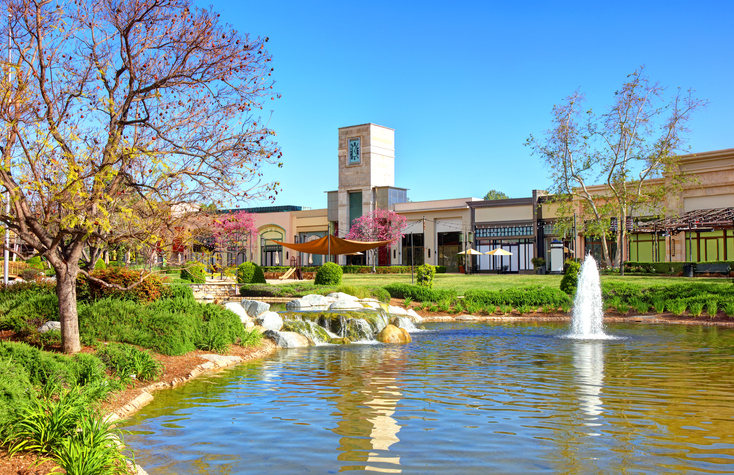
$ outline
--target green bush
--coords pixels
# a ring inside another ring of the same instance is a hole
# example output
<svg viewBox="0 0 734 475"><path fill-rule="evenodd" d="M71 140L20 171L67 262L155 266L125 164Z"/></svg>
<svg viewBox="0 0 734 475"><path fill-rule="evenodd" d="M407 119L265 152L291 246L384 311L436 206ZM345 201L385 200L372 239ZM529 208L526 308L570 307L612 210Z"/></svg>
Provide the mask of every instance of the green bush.
<svg viewBox="0 0 734 475"><path fill-rule="evenodd" d="M392 283L382 287L389 293L391 297L402 299L408 297L415 301L424 302L433 302L445 300L456 300L456 291L445 289L430 289L420 286L401 283Z"/></svg>
<svg viewBox="0 0 734 475"><path fill-rule="evenodd" d="M247 262L240 264L237 268L237 282L240 283L261 284L265 284L266 280L264 276L263 268L252 262Z"/></svg>
<svg viewBox="0 0 734 475"><path fill-rule="evenodd" d="M560 289L564 292L569 295L573 295L575 294L578 282L578 275L580 267L579 263L571 260L566 260L566 270L564 276L561 281L560 285Z"/></svg>
<svg viewBox="0 0 734 475"><path fill-rule="evenodd" d="M44 267L42 259L40 256L34 256L26 261L29 267L42 271L44 270Z"/></svg>
<svg viewBox="0 0 734 475"><path fill-rule="evenodd" d="M9 329L19 333L26 334L33 331L44 323L51 320L54 321L59 321L58 299L56 295L44 293L23 293L22 298L14 299L12 303L12 307L8 308L0 318L0 329Z"/></svg>
<svg viewBox="0 0 734 475"><path fill-rule="evenodd" d="M98 259L96 263L95 262L94 270L106 270L107 268L107 266L103 259L99 258L101 259Z"/></svg>
<svg viewBox="0 0 734 475"><path fill-rule="evenodd" d="M571 303L569 296L561 290L548 287L535 286L526 286L528 287L512 288L500 290L470 289L466 291L464 300L471 302L480 302L485 305L492 305L496 306L507 305L516 308L525 305L537 308L541 306L551 305L557 308Z"/></svg>
<svg viewBox="0 0 734 475"><path fill-rule="evenodd" d="M418 285L426 288L431 289L433 285L433 280L436 273L434 266L428 264L424 264L416 267L416 281Z"/></svg>
<svg viewBox="0 0 734 475"><path fill-rule="evenodd" d="M0 438L4 438L7 434L7 424L18 415L21 410L26 407L31 400L36 397L36 392L31 383L27 372L23 366L14 362L12 358L4 357L0 359Z"/></svg>
<svg viewBox="0 0 734 475"><path fill-rule="evenodd" d="M132 382L132 374L137 380L146 381L153 381L158 377L162 370L162 365L147 351L140 350L130 345L115 343L110 343L101 347L97 350L96 355L120 380L128 383Z"/></svg>
<svg viewBox="0 0 734 475"><path fill-rule="evenodd" d="M342 277L343 272L340 266L331 262L327 262L318 269L314 282L315 285L341 285Z"/></svg>
<svg viewBox="0 0 734 475"><path fill-rule="evenodd" d="M188 262L180 271L180 279L191 281L192 283L201 284L205 283L206 279L206 266L203 264L195 262Z"/></svg>
<svg viewBox="0 0 734 475"><path fill-rule="evenodd" d="M175 284L169 286L170 291L169 298L180 299L186 300L195 301L194 294L192 289L189 285L183 284Z"/></svg>

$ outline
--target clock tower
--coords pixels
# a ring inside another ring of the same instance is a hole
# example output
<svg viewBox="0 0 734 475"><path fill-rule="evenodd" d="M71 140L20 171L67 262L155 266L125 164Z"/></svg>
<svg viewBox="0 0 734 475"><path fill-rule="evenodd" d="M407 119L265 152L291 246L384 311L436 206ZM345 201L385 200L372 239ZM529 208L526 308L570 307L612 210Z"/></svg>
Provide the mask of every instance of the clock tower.
<svg viewBox="0 0 734 475"><path fill-rule="evenodd" d="M338 191L329 192L328 207L329 221L340 237L344 237L350 228L353 221L363 215L372 212L378 205L379 198L376 194L376 188L394 187L394 161L395 153L393 129L370 123L360 125L338 128L338 156L339 186Z"/></svg>

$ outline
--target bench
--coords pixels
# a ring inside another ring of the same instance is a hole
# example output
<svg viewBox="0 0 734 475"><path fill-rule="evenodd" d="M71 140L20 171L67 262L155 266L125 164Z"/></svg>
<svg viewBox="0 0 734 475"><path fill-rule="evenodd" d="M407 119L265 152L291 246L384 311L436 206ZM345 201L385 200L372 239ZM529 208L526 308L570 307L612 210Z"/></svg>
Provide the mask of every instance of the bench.
<svg viewBox="0 0 734 475"><path fill-rule="evenodd" d="M720 274L726 276L729 274L730 268L729 264L723 263L697 263L694 272L696 274Z"/></svg>

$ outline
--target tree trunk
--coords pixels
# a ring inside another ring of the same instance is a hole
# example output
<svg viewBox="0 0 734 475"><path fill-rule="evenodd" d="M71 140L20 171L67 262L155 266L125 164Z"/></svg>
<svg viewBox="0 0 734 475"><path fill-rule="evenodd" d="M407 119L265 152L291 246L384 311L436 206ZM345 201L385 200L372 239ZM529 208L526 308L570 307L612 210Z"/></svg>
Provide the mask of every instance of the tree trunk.
<svg viewBox="0 0 734 475"><path fill-rule="evenodd" d="M61 325L62 343L62 348L64 353L71 354L77 353L81 350L77 309L76 288L76 280L79 270L78 266L73 266L67 265L56 269L56 280L57 278L56 291L59 302L59 312Z"/></svg>

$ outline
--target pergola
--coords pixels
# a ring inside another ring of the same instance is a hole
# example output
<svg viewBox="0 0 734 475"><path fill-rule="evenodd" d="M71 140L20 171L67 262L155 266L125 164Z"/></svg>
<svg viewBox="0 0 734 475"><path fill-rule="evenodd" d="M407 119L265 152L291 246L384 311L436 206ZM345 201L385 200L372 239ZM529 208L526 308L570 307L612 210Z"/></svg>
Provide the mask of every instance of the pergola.
<svg viewBox="0 0 734 475"><path fill-rule="evenodd" d="M661 234L677 234L681 232L702 232L727 229L734 229L734 207L725 208L705 209L686 212L682 216L664 218L656 220L639 223L634 232L640 233Z"/></svg>

